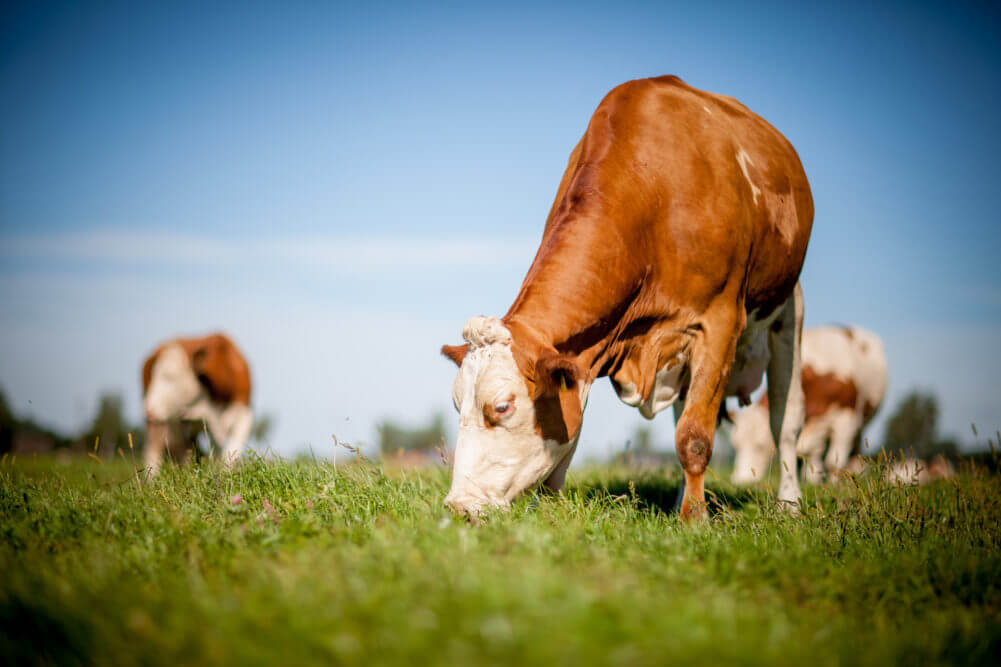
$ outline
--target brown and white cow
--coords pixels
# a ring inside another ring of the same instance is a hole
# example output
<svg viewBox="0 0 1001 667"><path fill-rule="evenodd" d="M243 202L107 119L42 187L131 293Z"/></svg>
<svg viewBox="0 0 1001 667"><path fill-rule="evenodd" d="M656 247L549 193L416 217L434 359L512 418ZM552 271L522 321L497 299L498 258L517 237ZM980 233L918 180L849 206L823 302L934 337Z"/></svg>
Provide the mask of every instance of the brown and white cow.
<svg viewBox="0 0 1001 667"><path fill-rule="evenodd" d="M145 467L152 475L158 472L165 448L174 460L182 461L197 450L197 433L206 428L220 448L223 461L228 467L236 462L247 442L253 425L253 415L250 405L251 383L248 365L244 357L229 338L220 333L200 338L178 338L162 344L142 364L142 380L147 430L145 449Z"/></svg>
<svg viewBox="0 0 1001 667"><path fill-rule="evenodd" d="M452 393L460 418L452 481L445 503L459 513L477 514L485 506L505 506L521 492L540 484L559 491L576 446L589 389L595 379L608 375L621 399L648 418L674 404L677 451L687 480L681 510L683 517L704 516L704 472L709 462L720 405L726 395L750 396L767 369L772 428L788 466L795 471L795 444L804 418L798 354L804 301L798 283L812 225L813 203L807 179L793 147L775 128L732 98L697 90L674 76L630 81L613 89L599 104L582 139L573 150L546 223L541 244L518 295L504 318L472 317L463 328L464 345L441 348L460 368ZM783 475L778 497L795 504L801 496L796 475Z"/></svg>
<svg viewBox="0 0 1001 667"><path fill-rule="evenodd" d="M857 327L824 326L808 329L803 333L802 352L802 379L805 402L805 423L797 445L797 454L805 459L803 474L805 482L818 483L823 480L825 471L832 475L843 469L860 443L861 432L881 405L887 386L887 362L882 342L876 334ZM732 481L743 484L759 481L768 469L775 447L768 423L768 398L764 395L759 402L736 415L731 435L736 454Z"/></svg>

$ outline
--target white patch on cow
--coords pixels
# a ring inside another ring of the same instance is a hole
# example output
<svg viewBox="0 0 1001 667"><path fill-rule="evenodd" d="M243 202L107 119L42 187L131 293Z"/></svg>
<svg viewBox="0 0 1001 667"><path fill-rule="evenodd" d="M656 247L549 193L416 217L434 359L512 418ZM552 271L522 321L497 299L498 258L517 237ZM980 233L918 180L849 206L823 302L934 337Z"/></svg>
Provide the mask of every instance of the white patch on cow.
<svg viewBox="0 0 1001 667"><path fill-rule="evenodd" d="M888 382L888 364L882 340L875 333L856 327L852 327L853 341L857 356L855 383L861 397L869 406L880 406L885 396Z"/></svg>
<svg viewBox="0 0 1001 667"><path fill-rule="evenodd" d="M769 329L781 313L782 308L776 308L765 317L761 317L760 311L756 309L749 314L745 328L738 340L733 366L725 394L738 396L744 405L748 404L750 395L761 385L770 359L768 340Z"/></svg>
<svg viewBox="0 0 1001 667"><path fill-rule="evenodd" d="M656 373L653 387L647 399L639 407L640 413L647 419L653 419L656 414L670 406L676 401L682 388L682 375L686 367L686 358L680 352Z"/></svg>
<svg viewBox="0 0 1001 667"><path fill-rule="evenodd" d="M712 115L712 113L710 109L707 106L703 105L703 109L709 114Z"/></svg>
<svg viewBox="0 0 1001 667"><path fill-rule="evenodd" d="M803 334L803 361L804 365L811 368L816 373L822 375L831 374L840 379L848 381L853 380L856 373L856 350L850 338L844 328L836 326L822 326L809 329Z"/></svg>
<svg viewBox="0 0 1001 667"><path fill-rule="evenodd" d="M752 191L753 200L756 205L758 197L761 192L760 188L752 181L747 166L749 164L753 166L753 162L750 157L744 149L740 148L736 154L736 158L744 176L749 184Z"/></svg>
<svg viewBox="0 0 1001 667"><path fill-rule="evenodd" d="M618 384L613 382L613 387L621 401L632 407L638 407L642 401L642 397L639 392L635 384L631 383L626 383Z"/></svg>
<svg viewBox="0 0 1001 667"><path fill-rule="evenodd" d="M188 355L180 345L174 344L164 347L153 366L149 385L144 398L144 408L148 416L155 421L163 421L179 418L206 393L192 370Z"/></svg>
<svg viewBox="0 0 1001 667"><path fill-rule="evenodd" d="M545 439L536 432L534 404L512 354L510 333L497 318L473 317L464 326L463 337L470 344L453 387L453 399L459 414L459 429L454 458L451 487L444 503L457 511L477 515L485 506L506 507L516 496L546 480L572 452L576 442L562 443ZM484 406L503 402L511 402L512 407L499 423L490 427L484 418ZM586 402L588 387L581 383L581 403Z"/></svg>

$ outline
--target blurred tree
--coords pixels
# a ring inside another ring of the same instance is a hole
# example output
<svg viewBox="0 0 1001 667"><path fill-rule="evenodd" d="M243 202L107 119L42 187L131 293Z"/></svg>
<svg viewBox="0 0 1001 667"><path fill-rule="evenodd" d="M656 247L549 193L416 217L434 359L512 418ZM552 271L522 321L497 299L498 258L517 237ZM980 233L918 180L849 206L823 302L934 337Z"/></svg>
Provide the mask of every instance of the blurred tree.
<svg viewBox="0 0 1001 667"><path fill-rule="evenodd" d="M430 423L427 427L412 429L401 426L389 420L381 422L377 427L379 439L380 450L382 454L393 454L399 450L410 451L430 451L441 444L445 436L444 417L439 413L432 416Z"/></svg>
<svg viewBox="0 0 1001 667"><path fill-rule="evenodd" d="M655 449L652 428L645 426L641 426L636 428L632 435L626 442L625 448L612 456L612 463L623 465L641 467L654 467L668 464L677 463L677 457L673 447L668 447L662 450Z"/></svg>
<svg viewBox="0 0 1001 667"><path fill-rule="evenodd" d="M128 434L133 433L133 439L136 444L144 440L137 437L139 429L128 424L123 415L123 403L120 394L106 393L99 397L97 412L90 426L82 436L83 448L92 452L99 437L99 450L97 454L109 457L113 456L117 448L128 449Z"/></svg>
<svg viewBox="0 0 1001 667"><path fill-rule="evenodd" d="M15 451L20 454L37 453L48 453L54 450L71 446L72 440L40 425L29 419L19 419L15 416L8 403L4 394L0 391L0 454Z"/></svg>
<svg viewBox="0 0 1001 667"><path fill-rule="evenodd" d="M632 438L627 443L627 449L631 449L636 455L647 455L653 451L652 436L652 430L648 427L638 427L635 431Z"/></svg>
<svg viewBox="0 0 1001 667"><path fill-rule="evenodd" d="M256 442L263 443L269 442L271 433L274 425L274 420L272 416L267 414L262 414L255 421L251 433L251 439Z"/></svg>
<svg viewBox="0 0 1001 667"><path fill-rule="evenodd" d="M11 451L13 447L14 434L17 424L8 406L5 395L0 390L0 455Z"/></svg>
<svg viewBox="0 0 1001 667"><path fill-rule="evenodd" d="M951 455L958 453L958 446L954 440L939 440L937 432L939 409L937 398L933 394L914 390L902 399L896 411L887 422L883 446L884 451L891 454L913 455L919 458L926 459L940 453Z"/></svg>

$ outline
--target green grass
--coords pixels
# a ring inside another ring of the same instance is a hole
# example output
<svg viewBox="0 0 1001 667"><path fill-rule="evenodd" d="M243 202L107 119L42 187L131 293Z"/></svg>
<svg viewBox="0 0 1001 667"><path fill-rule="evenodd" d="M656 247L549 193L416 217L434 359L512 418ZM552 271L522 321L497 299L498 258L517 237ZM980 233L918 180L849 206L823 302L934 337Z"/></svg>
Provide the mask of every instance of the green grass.
<svg viewBox="0 0 1001 667"><path fill-rule="evenodd" d="M834 488L808 490L806 509L796 518L777 509L768 490L745 492L715 481L717 508L709 524L686 526L668 513L678 481L676 476L594 468L572 476L566 495L524 501L474 527L448 515L441 503L449 480L443 470L389 473L369 464L343 466L307 461L268 463L252 459L230 474L211 465L167 469L153 482L140 483L126 463L19 461L0 464L0 664L109 664L577 664L659 665L664 664L984 664L1001 655L1001 481L975 471L924 488L887 486L871 476Z"/></svg>

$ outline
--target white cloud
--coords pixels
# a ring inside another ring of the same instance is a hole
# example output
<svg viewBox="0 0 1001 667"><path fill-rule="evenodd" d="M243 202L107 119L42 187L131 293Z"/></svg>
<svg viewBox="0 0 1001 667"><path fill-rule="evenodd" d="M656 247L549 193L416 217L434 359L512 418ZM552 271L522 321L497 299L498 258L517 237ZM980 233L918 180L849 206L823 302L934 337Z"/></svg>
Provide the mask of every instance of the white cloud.
<svg viewBox="0 0 1001 667"><path fill-rule="evenodd" d="M0 237L0 258L40 261L76 261L149 266L182 265L234 267L241 266L309 267L329 272L363 275L388 271L456 269L466 267L528 266L538 244L537 240L521 239L451 239L388 237L309 237L273 239L225 239L157 233L135 233L117 230L96 230L92 232L25 236Z"/></svg>

